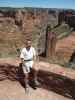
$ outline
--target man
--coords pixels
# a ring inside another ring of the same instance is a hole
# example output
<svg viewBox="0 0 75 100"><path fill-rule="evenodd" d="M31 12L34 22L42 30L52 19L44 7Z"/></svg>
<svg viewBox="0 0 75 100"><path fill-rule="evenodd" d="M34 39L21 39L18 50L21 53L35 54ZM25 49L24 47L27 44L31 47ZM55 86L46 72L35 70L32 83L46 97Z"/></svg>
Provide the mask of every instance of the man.
<svg viewBox="0 0 75 100"><path fill-rule="evenodd" d="M26 43L26 47L23 48L20 55L21 60L22 64L23 71L25 76L24 80L26 88L26 90L27 92L29 87L28 83L29 79L28 81L28 77L32 67L33 67L34 62L35 64L36 57L36 53L35 49L31 46L31 41L29 39ZM37 71L35 71L34 77L34 81L37 86L38 81L37 83ZM35 68L36 68L36 67L35 66Z"/></svg>

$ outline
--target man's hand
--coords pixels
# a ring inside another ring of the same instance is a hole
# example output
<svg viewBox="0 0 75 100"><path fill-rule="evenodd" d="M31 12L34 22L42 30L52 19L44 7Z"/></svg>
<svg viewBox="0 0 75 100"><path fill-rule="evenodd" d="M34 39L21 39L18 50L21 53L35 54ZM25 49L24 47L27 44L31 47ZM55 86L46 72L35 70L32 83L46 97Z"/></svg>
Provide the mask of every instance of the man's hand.
<svg viewBox="0 0 75 100"><path fill-rule="evenodd" d="M24 61L23 57L22 59L21 57L21 63L25 62Z"/></svg>
<svg viewBox="0 0 75 100"><path fill-rule="evenodd" d="M33 60L36 61L36 56L35 57L34 55Z"/></svg>

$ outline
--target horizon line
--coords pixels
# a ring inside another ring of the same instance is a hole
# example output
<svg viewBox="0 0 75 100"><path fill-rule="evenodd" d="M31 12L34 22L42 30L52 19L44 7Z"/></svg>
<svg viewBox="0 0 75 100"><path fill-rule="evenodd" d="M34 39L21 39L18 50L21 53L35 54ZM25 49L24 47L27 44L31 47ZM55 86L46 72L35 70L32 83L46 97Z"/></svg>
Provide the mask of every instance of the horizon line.
<svg viewBox="0 0 75 100"><path fill-rule="evenodd" d="M57 8L53 7L42 7L30 6L0 6L0 8L18 8L16 9L23 8L30 8L43 9L51 9L64 10L75 10L75 8L61 8L57 7L59 8L55 7Z"/></svg>

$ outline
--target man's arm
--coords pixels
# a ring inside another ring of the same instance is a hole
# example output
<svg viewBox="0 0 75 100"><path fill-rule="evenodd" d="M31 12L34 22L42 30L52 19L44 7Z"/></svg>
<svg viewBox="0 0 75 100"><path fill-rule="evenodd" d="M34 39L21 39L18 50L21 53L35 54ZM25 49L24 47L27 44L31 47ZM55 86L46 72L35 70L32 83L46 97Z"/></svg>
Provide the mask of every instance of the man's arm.
<svg viewBox="0 0 75 100"><path fill-rule="evenodd" d="M38 56L36 51L33 47L33 60L36 61L37 60L37 56Z"/></svg>
<svg viewBox="0 0 75 100"><path fill-rule="evenodd" d="M20 56L21 61L23 64L24 58L24 51L22 49Z"/></svg>
<svg viewBox="0 0 75 100"><path fill-rule="evenodd" d="M33 56L33 59L35 62L37 57L36 56L37 55Z"/></svg>

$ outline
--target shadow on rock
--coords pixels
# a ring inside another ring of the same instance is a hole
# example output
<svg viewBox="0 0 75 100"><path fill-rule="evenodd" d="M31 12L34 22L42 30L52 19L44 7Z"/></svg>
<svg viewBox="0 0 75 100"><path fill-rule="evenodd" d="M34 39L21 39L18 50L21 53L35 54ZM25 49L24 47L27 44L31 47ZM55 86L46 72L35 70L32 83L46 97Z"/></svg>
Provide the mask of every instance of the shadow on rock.
<svg viewBox="0 0 75 100"><path fill-rule="evenodd" d="M38 81L39 81L41 85L40 84L39 88L47 89L46 90L55 92L59 94L69 98L73 98L75 100L75 80L68 78L68 77L56 74L49 71L39 70L38 75ZM25 88L24 81L24 76L22 68L22 64L21 64L18 66L16 66L8 64L1 64L0 67L0 81L2 81L6 79L8 79L12 81L18 81L21 85L21 86ZM29 77L30 82L29 83L32 88L33 88L33 81L32 81L34 77L34 74L33 74L35 70L33 69L30 74Z"/></svg>

